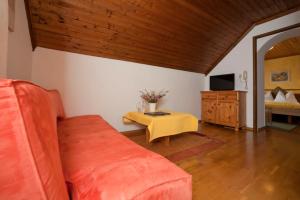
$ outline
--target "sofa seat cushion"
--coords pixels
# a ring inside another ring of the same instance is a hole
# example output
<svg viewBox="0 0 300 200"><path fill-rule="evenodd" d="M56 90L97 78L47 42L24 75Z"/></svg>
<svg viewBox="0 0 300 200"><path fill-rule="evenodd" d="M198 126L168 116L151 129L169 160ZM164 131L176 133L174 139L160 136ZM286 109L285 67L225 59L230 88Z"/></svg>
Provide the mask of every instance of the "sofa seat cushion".
<svg viewBox="0 0 300 200"><path fill-rule="evenodd" d="M71 183L73 188L72 195L74 199L108 199L112 200L117 199L191 199L191 176L163 157L155 153L149 151L131 141L119 133L104 120L98 116L82 116L80 117L69 118L59 122L58 127L59 140L64 173L67 181Z"/></svg>

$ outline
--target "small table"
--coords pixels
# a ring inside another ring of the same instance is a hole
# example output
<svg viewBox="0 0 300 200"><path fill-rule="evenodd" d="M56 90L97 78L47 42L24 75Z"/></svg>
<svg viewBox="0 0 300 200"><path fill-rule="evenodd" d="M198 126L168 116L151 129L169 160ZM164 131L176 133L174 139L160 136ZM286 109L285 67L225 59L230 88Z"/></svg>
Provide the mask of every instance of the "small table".
<svg viewBox="0 0 300 200"><path fill-rule="evenodd" d="M152 116L146 115L141 112L128 112L123 118L124 123L130 123L135 122L142 125L147 126L146 131L146 141L149 145L153 139L157 139L155 138L166 137L165 141L168 146L169 143L169 136L178 134L186 132L198 132L198 119L194 116L188 113L173 112L169 112L171 115L157 116Z"/></svg>

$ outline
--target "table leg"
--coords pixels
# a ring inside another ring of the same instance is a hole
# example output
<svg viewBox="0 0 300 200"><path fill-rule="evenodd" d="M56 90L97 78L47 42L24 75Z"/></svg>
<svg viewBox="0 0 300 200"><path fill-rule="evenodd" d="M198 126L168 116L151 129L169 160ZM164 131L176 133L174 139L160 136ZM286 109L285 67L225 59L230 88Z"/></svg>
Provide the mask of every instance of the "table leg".
<svg viewBox="0 0 300 200"><path fill-rule="evenodd" d="M166 136L164 139L165 146L169 146L170 144L170 136Z"/></svg>
<svg viewBox="0 0 300 200"><path fill-rule="evenodd" d="M288 117L288 123L291 124L292 124L292 116L290 114Z"/></svg>
<svg viewBox="0 0 300 200"><path fill-rule="evenodd" d="M150 134L148 130L148 128L146 128L146 144L150 144Z"/></svg>
<svg viewBox="0 0 300 200"><path fill-rule="evenodd" d="M266 125L269 126L272 124L272 110L270 109L266 109Z"/></svg>

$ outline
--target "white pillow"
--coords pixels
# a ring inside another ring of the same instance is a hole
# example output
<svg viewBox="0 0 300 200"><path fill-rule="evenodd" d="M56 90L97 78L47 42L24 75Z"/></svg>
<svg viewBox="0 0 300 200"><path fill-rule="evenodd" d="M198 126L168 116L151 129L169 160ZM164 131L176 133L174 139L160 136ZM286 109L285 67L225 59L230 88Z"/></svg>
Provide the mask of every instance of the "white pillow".
<svg viewBox="0 0 300 200"><path fill-rule="evenodd" d="M286 102L286 98L282 91L278 91L278 92L274 101L275 102Z"/></svg>
<svg viewBox="0 0 300 200"><path fill-rule="evenodd" d="M296 98L293 92L288 92L286 95L286 102L295 104L299 104L299 103Z"/></svg>
<svg viewBox="0 0 300 200"><path fill-rule="evenodd" d="M271 93L271 91L268 91L265 95L265 101L274 101L274 99Z"/></svg>

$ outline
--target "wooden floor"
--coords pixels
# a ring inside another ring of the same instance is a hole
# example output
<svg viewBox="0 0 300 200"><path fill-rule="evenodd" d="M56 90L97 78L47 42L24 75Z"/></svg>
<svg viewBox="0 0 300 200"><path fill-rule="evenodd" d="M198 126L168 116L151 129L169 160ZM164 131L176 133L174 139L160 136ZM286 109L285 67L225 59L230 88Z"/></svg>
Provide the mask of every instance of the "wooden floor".
<svg viewBox="0 0 300 200"><path fill-rule="evenodd" d="M221 199L232 200L238 199L245 200L295 200L300 199L300 129L299 127L290 132L286 132L275 129L266 129L254 135L251 131L242 131L236 134L233 130L207 124L205 125L200 125L199 131L209 137L223 141L224 143L216 148L211 150L200 156L194 156L174 162L180 167L189 173L193 175L193 199L206 200L223 200ZM164 146L163 142L156 142L150 148L144 141L144 137L136 137L132 134L129 138L151 150L153 150L165 156L167 155L170 147ZM172 136L170 143L172 151L174 151L174 146L179 139L175 137L172 142ZM195 143L190 140L186 140L185 145L188 146ZM180 140L184 140L189 135L183 135ZM141 130L140 134L144 134ZM202 140L199 136L199 141Z"/></svg>

